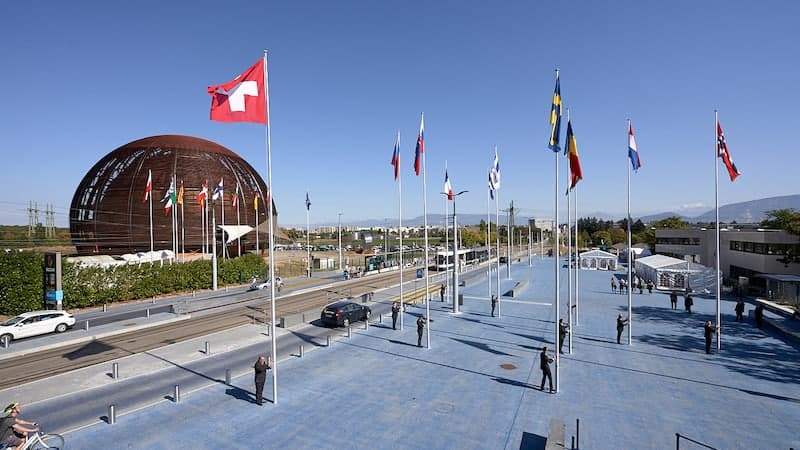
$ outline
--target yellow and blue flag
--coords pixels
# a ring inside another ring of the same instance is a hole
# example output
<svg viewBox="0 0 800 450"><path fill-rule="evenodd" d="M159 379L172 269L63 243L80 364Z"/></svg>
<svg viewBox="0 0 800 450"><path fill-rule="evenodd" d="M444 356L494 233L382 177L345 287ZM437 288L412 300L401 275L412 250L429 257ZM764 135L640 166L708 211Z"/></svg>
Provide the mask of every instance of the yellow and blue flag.
<svg viewBox="0 0 800 450"><path fill-rule="evenodd" d="M559 152L560 150L559 142L560 132L560 127L562 112L562 105L560 89L560 80L557 72L555 88L552 101L550 117L551 131L548 147L555 152Z"/></svg>

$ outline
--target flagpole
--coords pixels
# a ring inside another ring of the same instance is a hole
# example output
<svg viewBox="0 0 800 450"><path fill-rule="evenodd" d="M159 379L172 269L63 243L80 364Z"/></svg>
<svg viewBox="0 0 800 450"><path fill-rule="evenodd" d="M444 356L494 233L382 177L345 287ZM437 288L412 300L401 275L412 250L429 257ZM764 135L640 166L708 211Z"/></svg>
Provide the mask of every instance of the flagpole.
<svg viewBox="0 0 800 450"><path fill-rule="evenodd" d="M557 147L553 150L555 165L554 178L555 176L554 199L555 214L554 218L555 228L554 251L555 279L555 303L554 334L554 342L557 343L559 338L559 334L558 317L560 317L560 254L559 249L560 228L558 223L559 219L559 198L558 194L559 174L559 151ZM560 358L555 358L555 384L556 392L559 392L560 376ZM557 86L559 82L559 70L557 67L555 70ZM559 136L555 136L556 143ZM557 347L554 351L557 356ZM559 88L559 98L560 96L560 86Z"/></svg>
<svg viewBox="0 0 800 450"><path fill-rule="evenodd" d="M424 231L425 261L425 266L424 271L425 275L426 299L426 339L427 349L431 349L431 339L430 334L431 330L430 309L430 291L429 266L429 252L427 202L426 164L425 152L423 146L422 153L423 198ZM421 112L421 126L420 133L423 134L424 112ZM423 141L424 146L424 136L420 135Z"/></svg>
<svg viewBox="0 0 800 450"><path fill-rule="evenodd" d="M400 287L400 305L401 309L400 314L400 330L403 331L404 325L405 305L403 295L404 290L403 283L403 270L404 266L403 253L403 242L402 219L402 171L398 171L398 184L399 224L398 228L399 234L399 245L400 249L399 260L400 265L399 269ZM400 132L398 129L397 136L397 144L398 152L399 154L400 140Z"/></svg>
<svg viewBox="0 0 800 450"><path fill-rule="evenodd" d="M501 297L500 292L501 287L500 284L500 245L499 222L499 188L495 193L495 197L496 229L496 252L497 258L496 283L496 293L498 305L498 316L499 314Z"/></svg>
<svg viewBox="0 0 800 450"><path fill-rule="evenodd" d="M268 69L267 50L264 50L264 88L266 115L266 140L268 183L269 200L267 200L268 206L269 246L270 293L271 305L269 330L271 338L272 368L273 384L273 403L277 404L278 400L277 379L277 352L275 322L275 286L274 249L273 210L272 206L273 202L274 188L272 182L271 138L270 126L268 84Z"/></svg>
<svg viewBox="0 0 800 450"><path fill-rule="evenodd" d="M568 302L568 317L567 322L570 330L572 326L572 297L573 289L572 266L572 237L571 222L572 218L571 213L571 192L572 182L570 175L571 171L569 161L566 168L567 176L567 191L566 195L567 199L567 224L566 228L567 236L567 248ZM569 148L570 132L570 108L566 109L568 124L568 128L565 148ZM568 346L568 352L572 355L572 342L570 338ZM561 342L557 340L560 351ZM561 320L560 316L556 318Z"/></svg>
<svg viewBox="0 0 800 450"><path fill-rule="evenodd" d="M307 239L307 277L311 278L311 270L310 247L310 205L307 191L307 200L306 204L307 208L307 231L306 235Z"/></svg>
<svg viewBox="0 0 800 450"><path fill-rule="evenodd" d="M183 197L181 197L181 205L180 203L181 209L181 245L182 261L185 262L185 225L184 204ZM181 195L183 195L183 180L181 183Z"/></svg>
<svg viewBox="0 0 800 450"><path fill-rule="evenodd" d="M257 199L259 194L256 191L256 195L254 198L254 212L255 220L256 242L256 255L260 255L259 229L259 221L258 208Z"/></svg>
<svg viewBox="0 0 800 450"><path fill-rule="evenodd" d="M491 234L491 228L490 205L492 194L491 167L489 170L489 185L487 191L487 219L486 240L486 244L488 251L487 277L488 295L489 300L491 301L492 293L492 284L491 277L492 273L491 250L490 238Z"/></svg>
<svg viewBox="0 0 800 450"><path fill-rule="evenodd" d="M714 131L715 137L715 154L714 158L715 176L715 267L716 289L716 321L715 325L717 333L716 340L717 353L721 348L721 338L720 293L720 231L719 208L718 182L719 166L717 159L719 158L719 140L717 126L718 128L718 111L714 109L715 119Z"/></svg>
<svg viewBox="0 0 800 450"><path fill-rule="evenodd" d="M150 236L150 262L152 266L153 259L152 261L154 250L153 223L153 216L152 199L153 195L152 188L151 170L148 168L148 180L151 185L151 189L148 196L149 202L149 214Z"/></svg>
<svg viewBox="0 0 800 450"><path fill-rule="evenodd" d="M223 255L223 259L227 259L227 243L225 237L225 232L224 228L225 224L225 220L224 197L224 182L223 184L223 188L222 192L220 196L221 200L221 218L222 224L221 222L222 232L222 240L221 244L224 246L222 251Z"/></svg>
<svg viewBox="0 0 800 450"><path fill-rule="evenodd" d="M239 197L243 194L240 190L240 183L237 177L236 200L237 225L237 227L241 227L240 216L240 206L241 200ZM241 257L241 238L239 235L237 238L237 255ZM237 230L237 234L239 233Z"/></svg>
<svg viewBox="0 0 800 450"><path fill-rule="evenodd" d="M172 230L172 240L173 260L177 260L178 247L177 236L178 238L177 221L177 205L175 200L176 198L176 192L174 189L170 196L169 202L172 202L171 214ZM177 188L176 178L173 173L172 183L173 189Z"/></svg>
<svg viewBox="0 0 800 450"><path fill-rule="evenodd" d="M445 196L444 201L444 216L445 238L445 260L444 264L445 268L445 290L449 297L449 292L450 288L449 283L449 225L447 201L449 200ZM445 164L445 171L447 174L448 165L446 159Z"/></svg>
<svg viewBox="0 0 800 450"><path fill-rule="evenodd" d="M631 165L626 160L627 176L627 260L627 282L628 312L627 318L628 326L628 345L632 345L632 271L633 257L631 231L630 193L631 175ZM628 118L628 130L630 130L631 124Z"/></svg>
<svg viewBox="0 0 800 450"><path fill-rule="evenodd" d="M578 276L580 269L580 263L578 239L578 197L577 184L574 189L574 200L575 222L576 261L575 272L575 308L574 312L575 318L575 325L579 325L579 287ZM572 342L572 332L569 333L570 339L570 346Z"/></svg>

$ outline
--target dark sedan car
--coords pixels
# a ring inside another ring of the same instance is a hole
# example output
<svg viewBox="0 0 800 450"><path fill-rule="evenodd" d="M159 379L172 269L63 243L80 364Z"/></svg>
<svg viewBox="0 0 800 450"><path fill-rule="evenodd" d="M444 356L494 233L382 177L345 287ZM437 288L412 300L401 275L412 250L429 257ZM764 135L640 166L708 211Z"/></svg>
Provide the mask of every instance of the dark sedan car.
<svg viewBox="0 0 800 450"><path fill-rule="evenodd" d="M368 320L371 315L371 308L354 302L346 301L341 301L329 305L324 308L321 313L321 321L323 325L330 326L341 326L348 327L353 321Z"/></svg>

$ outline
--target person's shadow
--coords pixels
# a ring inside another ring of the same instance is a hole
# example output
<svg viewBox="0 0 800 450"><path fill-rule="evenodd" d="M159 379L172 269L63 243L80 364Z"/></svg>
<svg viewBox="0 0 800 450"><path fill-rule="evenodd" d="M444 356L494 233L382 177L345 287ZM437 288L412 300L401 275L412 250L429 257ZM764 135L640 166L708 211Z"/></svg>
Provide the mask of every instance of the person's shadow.
<svg viewBox="0 0 800 450"><path fill-rule="evenodd" d="M240 400L246 401L250 403L257 404L255 398L255 394L248 391L232 385L229 389L226 389L226 394ZM266 401L270 400L264 399Z"/></svg>

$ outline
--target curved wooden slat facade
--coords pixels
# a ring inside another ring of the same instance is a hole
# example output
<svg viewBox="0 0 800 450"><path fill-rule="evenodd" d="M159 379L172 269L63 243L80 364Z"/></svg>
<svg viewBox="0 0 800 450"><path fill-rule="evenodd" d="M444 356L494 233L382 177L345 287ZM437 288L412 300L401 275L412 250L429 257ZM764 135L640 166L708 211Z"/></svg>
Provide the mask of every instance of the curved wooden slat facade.
<svg viewBox="0 0 800 450"><path fill-rule="evenodd" d="M182 180L184 185L183 232L186 237L182 247L188 252L200 250L203 246L202 211L196 200L206 180L209 186L209 200L220 179L224 180L225 225L237 225L237 212L232 203L232 196L239 184L239 224L255 227L254 195L259 194L258 219L260 236L267 231L266 184L254 168L234 152L216 143L196 137L177 135L161 135L140 139L119 147L104 157L89 170L80 183L72 199L70 213L70 229L73 242L79 254L117 254L150 251L149 203L143 200L149 169L152 173L153 219L154 250L172 249L172 216L165 213L163 198L167 193L172 177L176 177L176 191ZM251 232L241 239L243 248L255 249L255 233ZM215 208L217 225L222 225L222 202L218 200ZM181 228L180 210L178 210L178 236ZM261 249L269 246L262 237L260 244ZM273 217L278 217L273 198ZM218 237L218 252L222 248ZM211 212L209 207L209 225Z"/></svg>

